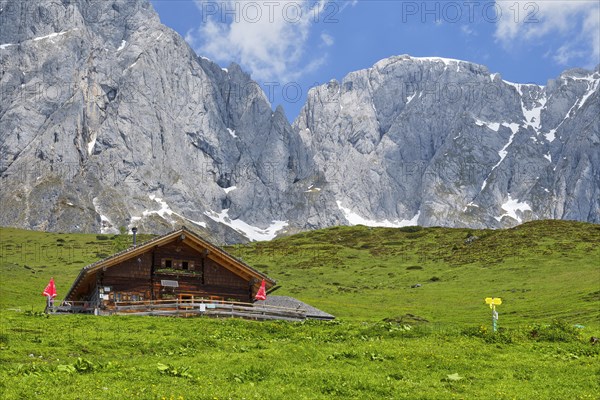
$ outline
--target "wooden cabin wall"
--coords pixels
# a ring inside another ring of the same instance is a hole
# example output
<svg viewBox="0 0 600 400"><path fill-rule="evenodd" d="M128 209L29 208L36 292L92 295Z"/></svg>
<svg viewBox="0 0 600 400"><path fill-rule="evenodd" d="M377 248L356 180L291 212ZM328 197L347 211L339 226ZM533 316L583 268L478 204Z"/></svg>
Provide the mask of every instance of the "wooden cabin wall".
<svg viewBox="0 0 600 400"><path fill-rule="evenodd" d="M116 265L109 268L105 271L101 272L101 285L111 287L111 291L116 292L144 292L149 290L150 285L152 257L151 250L139 256Z"/></svg>
<svg viewBox="0 0 600 400"><path fill-rule="evenodd" d="M235 274L219 264L215 261L210 259L206 259L205 262L204 272L205 276L203 289L210 293L223 293L223 297L227 299L229 298L247 302L252 300L250 290L250 282Z"/></svg>
<svg viewBox="0 0 600 400"><path fill-rule="evenodd" d="M223 286L240 289L238 288L248 289L250 283L212 260L208 258L205 262L205 268L204 275L205 273L204 283L207 285Z"/></svg>
<svg viewBox="0 0 600 400"><path fill-rule="evenodd" d="M153 248L140 255L98 272L97 279L89 282L89 288L83 289L89 298L98 282L102 288L109 287L111 295L110 300L133 299L160 299L166 294L172 297L182 294L191 294L195 296L209 297L219 297L225 300L232 299L240 301L253 301L249 281L237 275L218 263L219 255L201 251L191 247L179 240L162 246ZM178 282L178 288L161 286L161 280L173 280ZM188 270L182 270L182 261L188 262ZM166 267L165 260L171 260L171 268Z"/></svg>
<svg viewBox="0 0 600 400"><path fill-rule="evenodd" d="M164 259L193 262L195 271L200 269L202 260L202 255L194 249L180 242L179 243L175 242L156 248L154 262L155 270L158 269L164 268L161 263ZM181 266L173 266L177 268Z"/></svg>
<svg viewBox="0 0 600 400"><path fill-rule="evenodd" d="M163 260L169 259L178 263L171 269L181 270L180 261L188 261L190 265L188 272L196 271L199 275L179 275L175 278L167 276L163 277L157 272L154 284L154 291L157 297L159 293L170 292L174 294L192 294L202 296L218 296L224 299L230 298L242 301L251 301L249 282L235 274L211 259L211 255L206 255L182 242L175 242L170 244L156 248L154 259L154 270L158 271L165 268ZM177 280L180 286L174 290L164 289L160 284L161 278Z"/></svg>

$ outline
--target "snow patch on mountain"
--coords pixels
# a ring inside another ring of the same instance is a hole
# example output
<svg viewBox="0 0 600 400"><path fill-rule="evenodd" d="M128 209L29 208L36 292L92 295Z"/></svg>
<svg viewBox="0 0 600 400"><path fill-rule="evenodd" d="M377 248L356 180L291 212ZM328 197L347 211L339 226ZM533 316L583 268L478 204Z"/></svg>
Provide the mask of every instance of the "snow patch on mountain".
<svg viewBox="0 0 600 400"><path fill-rule="evenodd" d="M500 125L500 123L494 122L486 122L475 118L475 121L476 125L481 126L485 126L494 131L498 132Z"/></svg>
<svg viewBox="0 0 600 400"><path fill-rule="evenodd" d="M175 213L166 202L161 198L159 198L154 195L149 195L150 200L152 200L158 203L161 207L159 210L146 210L141 214L145 217L149 216L153 214L156 214L163 218L166 218L166 216L170 216L174 214L176 214Z"/></svg>
<svg viewBox="0 0 600 400"><path fill-rule="evenodd" d="M372 227L390 227L395 228L407 226L412 226L417 225L420 214L419 211L413 218L406 220L398 220L390 221L386 219L381 221L378 221L366 219L355 213L351 209L343 207L341 201L337 201L338 208L343 212L344 216L350 225L362 225Z"/></svg>
<svg viewBox="0 0 600 400"><path fill-rule="evenodd" d="M552 143L555 139L555 134L556 130L554 129L553 129L548 132L549 133L544 134L545 137L548 142Z"/></svg>
<svg viewBox="0 0 600 400"><path fill-rule="evenodd" d="M511 129L512 133L507 143L498 153L500 157L500 161L492 168L494 169L502 162L508 153L507 154L507 149L512 143L517 132L518 132L519 126L518 124L514 123L509 124L507 123L503 123L502 126L509 127L507 128Z"/></svg>
<svg viewBox="0 0 600 400"><path fill-rule="evenodd" d="M457 68L456 72L459 72L459 67L461 62L465 62L460 60L447 58L437 57L410 57L411 59L424 62L442 63L447 67L452 66L456 66Z"/></svg>
<svg viewBox="0 0 600 400"><path fill-rule="evenodd" d="M207 217L212 219L213 221L221 223L230 227L247 237L251 241L268 241L274 239L279 231L288 226L288 221L273 221L269 227L263 229L258 227L253 226L239 219L231 219L229 216L229 209L225 209L218 213L211 210L204 213Z"/></svg>
<svg viewBox="0 0 600 400"><path fill-rule="evenodd" d="M161 198L157 197L157 196L153 194L149 196L150 200L157 202L161 208L158 210L146 210L142 212L142 217L147 217L153 215L157 215L164 219L168 221L172 221L172 218L166 218L174 215L180 218L191 222L206 229L207 226L205 222L197 221L192 220L172 210L168 203ZM141 219L141 217L131 217L132 221Z"/></svg>
<svg viewBox="0 0 600 400"><path fill-rule="evenodd" d="M310 185L305 192L306 193L314 193L319 192L323 189L316 187L313 186L315 185Z"/></svg>
<svg viewBox="0 0 600 400"><path fill-rule="evenodd" d="M522 213L526 211L532 211L530 205L525 202L519 202L518 199L512 199L510 194L508 194L508 200L502 204L501 208L506 212L498 217L494 218L499 222L505 217L507 216L514 219L519 223L522 223L522 219L520 215L517 214L517 212Z"/></svg>
<svg viewBox="0 0 600 400"><path fill-rule="evenodd" d="M539 104L534 107L528 110L521 99L522 110L526 125L531 127L535 130L536 134L540 132L539 131L541 126L541 110L545 107L547 99L544 97L539 99Z"/></svg>
<svg viewBox="0 0 600 400"><path fill-rule="evenodd" d="M92 199L92 203L95 211L100 217L101 222L100 231L101 234L115 234L119 233L118 229L117 229L109 218L101 212L101 208L97 197Z"/></svg>
<svg viewBox="0 0 600 400"><path fill-rule="evenodd" d="M591 76L590 76L586 79L585 79L588 83L588 89L587 91L577 104L578 109L582 107L588 99L597 89L600 83L600 79L596 78L596 79Z"/></svg>
<svg viewBox="0 0 600 400"><path fill-rule="evenodd" d="M502 123L502 126L507 127L512 131L511 135L508 141L501 150L498 151L498 156L499 154L500 159L492 168L490 172L484 180L481 187L480 192L484 190L487 185L488 179L494 171L504 160L508 153L507 149L511 145L513 141L515 136L519 129L519 125L515 123Z"/></svg>
<svg viewBox="0 0 600 400"><path fill-rule="evenodd" d="M120 46L117 50L117 52L119 52L124 49L127 43L127 41L123 40L122 41Z"/></svg>
<svg viewBox="0 0 600 400"><path fill-rule="evenodd" d="M52 39L66 34L72 31L77 30L77 28L73 29L67 30L66 31L58 32L43 36L34 38L31 40L35 41L39 41L48 39Z"/></svg>
<svg viewBox="0 0 600 400"><path fill-rule="evenodd" d="M97 139L97 133L95 132L93 132L89 142L87 145L88 156L89 155L91 155L93 151L93 149L96 143Z"/></svg>

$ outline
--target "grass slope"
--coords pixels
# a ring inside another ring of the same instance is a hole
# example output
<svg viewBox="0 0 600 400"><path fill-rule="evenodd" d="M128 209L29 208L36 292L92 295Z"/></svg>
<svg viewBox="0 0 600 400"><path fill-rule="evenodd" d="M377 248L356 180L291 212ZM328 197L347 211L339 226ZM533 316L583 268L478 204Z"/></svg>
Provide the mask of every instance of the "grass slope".
<svg viewBox="0 0 600 400"><path fill-rule="evenodd" d="M117 236L44 233L2 228L0 232L0 396L9 399L39 398L168 399L351 399L487 399L593 399L600 390L600 346L589 344L590 335L600 336L600 226L590 224L559 221L537 221L504 231L434 228L372 229L364 227L340 227L305 233L269 242L229 247L230 251L277 280L283 287L275 293L293 295L339 317L336 321L296 323L145 317L40 316L45 301L40 294L52 275L56 280L59 297L65 294L80 268L125 246L125 240ZM482 301L487 296L502 297L503 303L499 308L501 333L489 333L490 311ZM429 321L423 324L407 313Z"/></svg>
<svg viewBox="0 0 600 400"><path fill-rule="evenodd" d="M501 297L504 303L498 308L505 326L512 326L535 321L550 321L558 317L573 323L591 324L598 328L600 320L600 225L561 221L539 221L524 224L510 230L480 230L412 227L397 229L357 227L336 227L297 235L269 242L234 247L230 251L280 282L283 288L276 293L297 296L337 316L362 320L391 318L409 313L440 323L478 324L486 321L490 310L483 306L484 297ZM419 289L410 287L421 283Z"/></svg>

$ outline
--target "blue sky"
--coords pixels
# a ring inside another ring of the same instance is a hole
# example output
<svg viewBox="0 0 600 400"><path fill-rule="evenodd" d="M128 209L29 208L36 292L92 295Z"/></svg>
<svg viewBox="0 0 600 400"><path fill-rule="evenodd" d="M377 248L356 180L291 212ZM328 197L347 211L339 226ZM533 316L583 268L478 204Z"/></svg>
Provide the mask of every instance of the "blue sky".
<svg viewBox="0 0 600 400"><path fill-rule="evenodd" d="M273 106L282 105L289 120L295 119L311 87L336 79L340 80L350 72L369 67L384 58L400 55L455 58L486 65L492 73L500 73L504 79L514 82L544 84L568 68L577 67L593 68L600 63L600 1L514 1L459 1L299 0L151 0L163 23L180 33L199 55L209 58L224 67L235 61L266 89Z"/></svg>

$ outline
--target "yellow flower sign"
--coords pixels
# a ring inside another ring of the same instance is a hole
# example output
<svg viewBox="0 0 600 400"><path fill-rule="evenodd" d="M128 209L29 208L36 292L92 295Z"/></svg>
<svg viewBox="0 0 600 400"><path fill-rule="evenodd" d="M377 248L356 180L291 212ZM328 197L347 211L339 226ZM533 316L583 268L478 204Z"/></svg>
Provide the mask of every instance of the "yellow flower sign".
<svg viewBox="0 0 600 400"><path fill-rule="evenodd" d="M492 310L492 321L493 331L496 332L497 330L498 313L497 313L496 309L495 309L497 305L501 305L503 303L502 302L501 298L497 298L487 297L489 298L485 298L485 303L489 305Z"/></svg>
<svg viewBox="0 0 600 400"><path fill-rule="evenodd" d="M501 305L502 303L502 302L501 298L495 298L487 297L489 298L485 298L485 302L493 309L497 305Z"/></svg>

